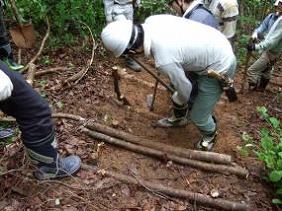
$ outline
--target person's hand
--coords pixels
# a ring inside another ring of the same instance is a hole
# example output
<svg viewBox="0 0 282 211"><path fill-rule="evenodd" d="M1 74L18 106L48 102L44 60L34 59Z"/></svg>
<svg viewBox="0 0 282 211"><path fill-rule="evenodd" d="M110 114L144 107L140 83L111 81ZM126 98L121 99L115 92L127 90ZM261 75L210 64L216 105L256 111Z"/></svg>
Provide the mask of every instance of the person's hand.
<svg viewBox="0 0 282 211"><path fill-rule="evenodd" d="M254 32L251 37L253 41L254 42L258 41L258 34L255 32Z"/></svg>
<svg viewBox="0 0 282 211"><path fill-rule="evenodd" d="M246 47L247 51L250 51L248 52L253 51L255 50L255 44L253 43L249 43L249 45L248 43Z"/></svg>
<svg viewBox="0 0 282 211"><path fill-rule="evenodd" d="M132 2L134 2L134 6L133 4L134 8L140 8L141 4L141 0L136 0Z"/></svg>

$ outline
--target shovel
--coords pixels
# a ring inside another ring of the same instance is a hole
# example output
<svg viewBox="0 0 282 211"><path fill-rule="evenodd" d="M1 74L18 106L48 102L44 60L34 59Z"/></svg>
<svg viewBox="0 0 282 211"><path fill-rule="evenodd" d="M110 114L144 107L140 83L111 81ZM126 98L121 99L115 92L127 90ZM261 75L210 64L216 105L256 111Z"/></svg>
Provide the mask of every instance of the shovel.
<svg viewBox="0 0 282 211"><path fill-rule="evenodd" d="M15 17L18 24L18 26L12 27L9 29L12 39L18 48L31 48L34 46L36 39L35 32L32 24L30 23L24 25L22 22L22 20L19 15L15 2L15 0L10 0L12 9L13 12Z"/></svg>

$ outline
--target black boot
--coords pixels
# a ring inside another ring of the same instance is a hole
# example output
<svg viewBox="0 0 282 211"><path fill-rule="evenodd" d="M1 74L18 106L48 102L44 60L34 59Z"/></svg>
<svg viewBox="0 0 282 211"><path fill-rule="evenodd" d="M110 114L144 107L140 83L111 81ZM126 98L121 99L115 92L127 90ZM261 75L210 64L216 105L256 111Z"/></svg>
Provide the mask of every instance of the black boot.
<svg viewBox="0 0 282 211"><path fill-rule="evenodd" d="M261 79L258 84L256 90L257 91L261 91L261 92L265 91L266 87L268 84L270 80L270 79L261 78Z"/></svg>
<svg viewBox="0 0 282 211"><path fill-rule="evenodd" d="M258 83L249 82L249 90L256 91L257 89Z"/></svg>

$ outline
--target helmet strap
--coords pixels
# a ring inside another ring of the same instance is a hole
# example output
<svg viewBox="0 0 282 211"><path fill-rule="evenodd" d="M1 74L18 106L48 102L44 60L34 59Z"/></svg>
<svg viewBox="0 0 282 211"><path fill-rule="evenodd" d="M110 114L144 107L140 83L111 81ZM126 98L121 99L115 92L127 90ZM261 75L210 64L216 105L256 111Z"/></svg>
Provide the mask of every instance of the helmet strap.
<svg viewBox="0 0 282 211"><path fill-rule="evenodd" d="M133 25L131 37L128 45L124 53L125 54L132 52L133 52L142 45L143 45L144 37L144 31L142 26L138 24L139 25Z"/></svg>

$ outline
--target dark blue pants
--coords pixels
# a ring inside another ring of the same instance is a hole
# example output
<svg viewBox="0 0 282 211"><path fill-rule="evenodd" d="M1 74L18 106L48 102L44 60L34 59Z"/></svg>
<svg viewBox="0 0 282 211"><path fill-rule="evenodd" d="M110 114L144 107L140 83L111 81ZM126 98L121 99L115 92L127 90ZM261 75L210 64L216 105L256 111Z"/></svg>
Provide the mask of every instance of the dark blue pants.
<svg viewBox="0 0 282 211"><path fill-rule="evenodd" d="M16 72L10 71L4 63L0 61L0 71L2 71L9 77L13 84L13 88L12 95L7 99L1 102L0 103L0 109L6 114L15 118L17 122L22 133L22 139L25 146L31 148L35 147L39 147L45 144L50 144L54 139L54 134L53 125L51 117L51 110L47 101L44 100L25 80L22 75Z"/></svg>

